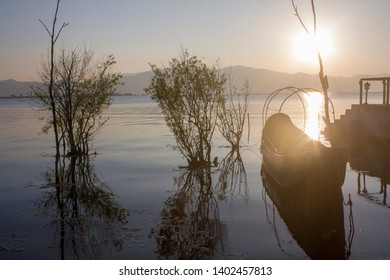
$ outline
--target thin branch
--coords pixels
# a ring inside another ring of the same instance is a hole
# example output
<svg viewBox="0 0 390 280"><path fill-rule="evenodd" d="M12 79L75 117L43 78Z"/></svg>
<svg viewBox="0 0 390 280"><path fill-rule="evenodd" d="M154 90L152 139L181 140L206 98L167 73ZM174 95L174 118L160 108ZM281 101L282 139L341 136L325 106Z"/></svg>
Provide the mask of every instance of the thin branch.
<svg viewBox="0 0 390 280"><path fill-rule="evenodd" d="M321 51L317 50L317 55L320 69L319 74L319 76L324 95L324 99L325 121L327 124L330 123L329 111L328 104L329 99L328 94L328 85L327 78L324 74L322 57L320 52ZM313 17L313 32L316 37L317 27L317 21L314 0L311 0L312 11ZM308 34L310 34L299 14L297 6L294 1L295 0L292 0L292 4L295 14L298 18L302 26Z"/></svg>
<svg viewBox="0 0 390 280"><path fill-rule="evenodd" d="M52 33L52 43L54 43L53 38L54 38L55 30L55 29L57 18L59 8L60 0L57 1L56 9L53 21L52 30L51 35Z"/></svg>
<svg viewBox="0 0 390 280"><path fill-rule="evenodd" d="M48 33L51 38L52 36L52 34L51 33L45 24L44 22L43 24L43 22L40 18L39 21L44 27Z"/></svg>
<svg viewBox="0 0 390 280"><path fill-rule="evenodd" d="M56 43L57 40L60 35L60 34L64 27L65 27L69 25L69 23L63 23L63 24L57 34L53 42Z"/></svg>
<svg viewBox="0 0 390 280"><path fill-rule="evenodd" d="M315 9L314 0L311 0L312 9L313 17L314 35L315 33L316 35L317 27L316 13Z"/></svg>
<svg viewBox="0 0 390 280"><path fill-rule="evenodd" d="M292 0L292 3L295 14L293 15L297 16L302 26L307 33L310 34L310 33L299 14L297 6L294 1L295 0ZM313 0L312 3L312 7L314 8L313 4Z"/></svg>
<svg viewBox="0 0 390 280"><path fill-rule="evenodd" d="M39 21L44 27L48 33L52 40L52 44L55 44L61 33L63 29L64 28L70 24L68 23L63 23L56 36L55 33L55 27L56 25L58 12L59 8L60 0L57 1L56 9L53 21L52 30L52 32L50 32L50 31L46 24L40 19L39 20Z"/></svg>

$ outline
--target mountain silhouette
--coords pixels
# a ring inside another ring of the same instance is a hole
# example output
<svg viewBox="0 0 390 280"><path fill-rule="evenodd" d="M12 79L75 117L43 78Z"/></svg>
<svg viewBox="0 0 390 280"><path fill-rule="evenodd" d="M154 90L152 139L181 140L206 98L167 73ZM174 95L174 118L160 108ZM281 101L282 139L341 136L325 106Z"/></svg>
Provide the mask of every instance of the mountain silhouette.
<svg viewBox="0 0 390 280"><path fill-rule="evenodd" d="M293 74L243 66L231 66L220 69L221 73L225 74L231 78L233 86L239 89L244 85L245 80L249 80L251 93L270 93L276 90L284 87L291 86L302 88L312 88L321 90L321 86L319 78L317 74L297 73ZM122 84L117 87L117 94L125 94L140 95L145 94L144 90L149 84L153 73L149 71L130 74L124 74L121 80ZM371 75L360 75L351 77L344 77L328 76L329 92L339 93L346 92L356 92L360 89L358 83L360 78L367 77ZM0 82L0 97L19 96L27 96L31 93L31 88L36 82L23 82L12 80L4 80ZM386 76L384 73L377 76Z"/></svg>

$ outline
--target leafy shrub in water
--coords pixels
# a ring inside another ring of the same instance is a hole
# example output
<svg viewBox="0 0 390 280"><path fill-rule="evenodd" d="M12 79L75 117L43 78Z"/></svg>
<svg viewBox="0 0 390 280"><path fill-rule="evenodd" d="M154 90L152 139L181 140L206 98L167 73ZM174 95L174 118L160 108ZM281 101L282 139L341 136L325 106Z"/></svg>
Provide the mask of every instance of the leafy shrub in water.
<svg viewBox="0 0 390 280"><path fill-rule="evenodd" d="M155 65L151 65L153 76L149 87L145 90L159 105L165 118L166 123L175 136L178 148L187 160L190 167L210 165L211 159L211 141L217 122L217 108L219 103L224 102L224 98L223 93L226 80L224 75L220 75L217 66L209 67L195 56L190 56L187 51L183 51L181 56L171 60L168 68L160 69Z"/></svg>

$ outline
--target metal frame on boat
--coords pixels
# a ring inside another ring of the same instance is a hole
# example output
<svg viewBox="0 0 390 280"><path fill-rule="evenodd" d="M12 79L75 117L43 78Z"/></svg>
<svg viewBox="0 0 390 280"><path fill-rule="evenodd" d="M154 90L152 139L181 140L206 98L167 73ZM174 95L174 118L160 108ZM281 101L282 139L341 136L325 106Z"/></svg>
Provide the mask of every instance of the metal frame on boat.
<svg viewBox="0 0 390 280"><path fill-rule="evenodd" d="M344 149L340 148L327 147L319 141L314 140L307 135L302 130L295 126L288 115L281 112L287 100L293 96L297 96L302 104L304 115L304 125L306 121L306 109L301 95L320 91L313 89L301 89L293 87L288 87L277 90L269 95L263 107L263 126L261 142L261 151L263 158L263 166L280 185L288 187L304 182L307 178L313 174L330 176L338 179L336 185L341 186L344 182L346 163L346 155ZM272 110L270 105L273 100L278 100L277 95L284 93L286 97L281 100L279 98L280 105L276 113L270 116L269 112ZM331 100L329 100L332 110L333 106Z"/></svg>

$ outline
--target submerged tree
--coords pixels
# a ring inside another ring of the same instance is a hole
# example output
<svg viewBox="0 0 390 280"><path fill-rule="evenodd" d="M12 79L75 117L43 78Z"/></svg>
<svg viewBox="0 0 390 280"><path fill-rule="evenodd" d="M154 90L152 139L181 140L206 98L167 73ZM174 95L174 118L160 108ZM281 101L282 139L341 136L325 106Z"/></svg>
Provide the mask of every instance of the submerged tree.
<svg viewBox="0 0 390 280"><path fill-rule="evenodd" d="M229 78L229 88L227 92L224 97L224 102L219 102L217 113L219 122L218 123L218 128L221 133L231 146L232 150L239 150L240 142L242 137L244 126L247 116L248 105L249 89L249 83L247 80L239 91L231 85L232 81Z"/></svg>
<svg viewBox="0 0 390 280"><path fill-rule="evenodd" d="M56 31L56 26L60 0L58 0L57 3L51 30L48 27L42 20L39 20L43 26L44 26L50 37L50 54L48 62L47 77L46 76L47 82L46 81L48 100L50 104L50 109L52 116L52 124L54 133L56 152L56 156L60 156L60 145L59 134L57 124L56 108L56 104L54 100L54 75L55 45L64 27L65 27L69 24L64 22L58 31Z"/></svg>
<svg viewBox="0 0 390 280"><path fill-rule="evenodd" d="M89 154L91 141L95 138L107 119L103 114L111 103L111 96L115 91L121 77L120 73L112 73L111 68L116 63L114 57L110 55L98 61L94 59L94 53L90 50L77 48L55 52L55 45L61 32L68 24L64 23L57 32L56 25L60 0L58 0L51 30L40 20L51 38L50 52L47 59L42 61L42 65L38 73L42 82L33 88L33 92L35 103L38 107L48 112L46 125L42 129L43 133L54 129L56 153L54 170L45 174L45 187L48 191L43 199L38 202L38 206L54 218L50 223L59 231L55 238L59 240L59 246L62 258L83 258L97 257L104 245L111 244L120 251L124 238L120 235L122 224L126 222L126 211L115 202L113 193L109 189L96 175L90 162ZM57 211L46 211L53 208ZM67 155L72 157L60 157Z"/></svg>
<svg viewBox="0 0 390 280"><path fill-rule="evenodd" d="M186 49L178 59L175 58L170 61L169 67L161 69L155 65L151 65L154 76L152 78L150 86L144 90L156 100L162 110L166 123L175 136L178 148L187 160L190 167L210 165L211 159L211 142L217 121L217 116L216 112L218 103L223 101L224 84L226 80L224 75L220 75L216 66L209 67L195 56L190 56Z"/></svg>
<svg viewBox="0 0 390 280"><path fill-rule="evenodd" d="M39 73L40 77L43 82L42 86L34 88L33 91L37 105L46 110L54 111L54 114L48 117L46 126L42 129L45 133L52 127L56 127L59 136L58 141L62 146L64 155L88 155L91 141L94 139L101 128L107 120L103 115L104 110L108 108L111 103L111 96L115 91L121 77L120 73L111 73L112 66L116 63L114 57L110 55L101 61L94 61L94 54L91 50L74 48L70 50L63 49L58 57L54 60L54 69L51 65L51 62L45 61L42 63L42 67ZM52 82L53 86L53 95L47 90Z"/></svg>

